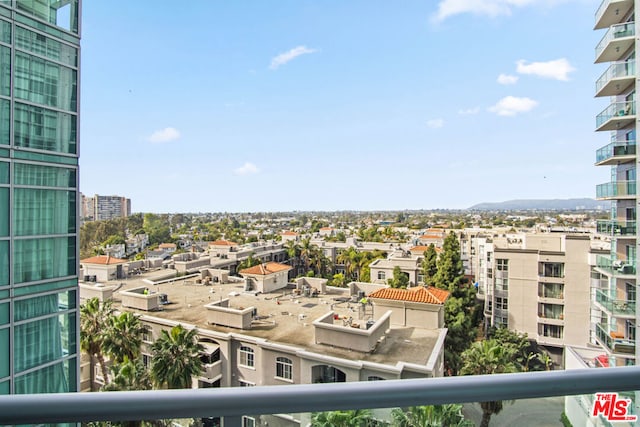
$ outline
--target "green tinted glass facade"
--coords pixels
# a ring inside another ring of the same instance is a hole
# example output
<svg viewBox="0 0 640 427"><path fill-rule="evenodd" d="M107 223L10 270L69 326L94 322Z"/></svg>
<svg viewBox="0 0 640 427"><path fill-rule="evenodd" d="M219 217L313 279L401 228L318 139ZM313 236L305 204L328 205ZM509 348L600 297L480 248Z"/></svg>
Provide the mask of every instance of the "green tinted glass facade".
<svg viewBox="0 0 640 427"><path fill-rule="evenodd" d="M78 391L79 330L78 293L77 285L78 247L77 203L78 197L78 154L79 8L79 0L0 0L0 395Z"/></svg>

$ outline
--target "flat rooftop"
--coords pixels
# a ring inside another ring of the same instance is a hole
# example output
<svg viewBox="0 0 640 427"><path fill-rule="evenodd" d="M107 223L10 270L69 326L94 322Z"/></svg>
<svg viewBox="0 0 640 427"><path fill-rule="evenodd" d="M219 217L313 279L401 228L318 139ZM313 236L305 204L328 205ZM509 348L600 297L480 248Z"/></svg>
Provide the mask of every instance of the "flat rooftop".
<svg viewBox="0 0 640 427"><path fill-rule="evenodd" d="M244 292L244 283L237 283L205 285L197 284L193 278L177 278L169 283L150 285L143 279L152 277L156 272L151 271L128 279L107 282L103 285L117 287L117 291L113 293L114 305L118 310L135 312L146 315L194 325L199 329L203 329L262 338L274 343L287 344L312 352L341 358L393 365L400 361L421 365L426 365L441 331L440 329L424 329L391 325L390 330L372 353L367 353L315 343L313 321L333 310L339 317L333 324L346 323L349 318L363 328L370 316L370 312L363 316L359 308L360 304L353 302L348 288L336 288L328 287L326 293L315 297L297 295L291 287L271 293L254 294ZM257 319L249 330L208 324L205 304L229 298L229 308L242 309L255 306ZM162 306L160 311L144 311L122 307L120 291L147 286L151 293L166 294L169 303ZM376 313L379 318L383 313Z"/></svg>

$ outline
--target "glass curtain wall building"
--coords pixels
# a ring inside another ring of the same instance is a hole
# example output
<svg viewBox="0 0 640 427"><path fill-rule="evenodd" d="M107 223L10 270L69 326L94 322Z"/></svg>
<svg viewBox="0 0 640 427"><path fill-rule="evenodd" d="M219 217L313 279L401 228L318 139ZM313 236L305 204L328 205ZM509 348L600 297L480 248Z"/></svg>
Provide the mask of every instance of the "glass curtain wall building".
<svg viewBox="0 0 640 427"><path fill-rule="evenodd" d="M16 394L78 391L79 342L78 281L78 169L80 0L0 0L0 394Z"/></svg>

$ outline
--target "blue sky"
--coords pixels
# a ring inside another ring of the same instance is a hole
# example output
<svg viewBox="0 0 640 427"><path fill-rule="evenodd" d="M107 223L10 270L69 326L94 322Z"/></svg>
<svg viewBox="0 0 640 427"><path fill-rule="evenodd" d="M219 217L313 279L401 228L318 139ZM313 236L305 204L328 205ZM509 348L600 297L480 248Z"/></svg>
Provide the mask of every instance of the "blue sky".
<svg viewBox="0 0 640 427"><path fill-rule="evenodd" d="M595 116L607 106L608 100L594 98L594 84L607 65L593 63L595 46L605 32L592 30L599 0L563 0L319 1L154 1L109 0L83 2L82 53L80 190L86 194L117 194L131 198L134 212L241 212L303 210L375 210L465 208L477 203L513 199L595 197L595 185L609 180L609 168L593 166L596 149L607 144L609 135L594 132Z"/></svg>

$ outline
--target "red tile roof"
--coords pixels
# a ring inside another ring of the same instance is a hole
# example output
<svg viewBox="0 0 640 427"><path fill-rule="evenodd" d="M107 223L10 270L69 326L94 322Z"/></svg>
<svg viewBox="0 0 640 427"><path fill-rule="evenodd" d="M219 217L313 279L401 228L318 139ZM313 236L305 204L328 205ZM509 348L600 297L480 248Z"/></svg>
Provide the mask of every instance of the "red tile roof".
<svg viewBox="0 0 640 427"><path fill-rule="evenodd" d="M281 234L283 235L290 236L297 236L298 234L298 233L291 231L285 231Z"/></svg>
<svg viewBox="0 0 640 427"><path fill-rule="evenodd" d="M237 246L237 243L225 240L215 240L217 241L209 242L209 246Z"/></svg>
<svg viewBox="0 0 640 427"><path fill-rule="evenodd" d="M245 269L239 270L239 274L260 275L264 276L275 273L292 269L292 267L288 265L282 264L275 262L268 262L270 263L256 265Z"/></svg>
<svg viewBox="0 0 640 427"><path fill-rule="evenodd" d="M428 248L428 246L422 245L418 245L409 249L410 252L417 252L420 254L424 253ZM437 252L441 252L442 250L441 248L437 247L435 247L435 251Z"/></svg>
<svg viewBox="0 0 640 427"><path fill-rule="evenodd" d="M407 289L383 288L370 294L369 297L373 298L404 301L432 304L443 304L450 294L448 291L432 287L426 288L422 286Z"/></svg>
<svg viewBox="0 0 640 427"><path fill-rule="evenodd" d="M172 243L161 243L163 244L159 244L159 248L175 248L177 247L176 244Z"/></svg>
<svg viewBox="0 0 640 427"><path fill-rule="evenodd" d="M86 264L107 265L111 265L120 264L128 262L128 260L121 259L104 255L100 255L81 260L80 263Z"/></svg>

